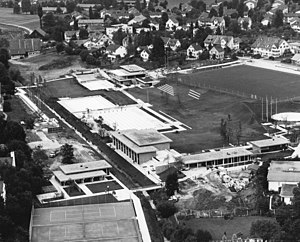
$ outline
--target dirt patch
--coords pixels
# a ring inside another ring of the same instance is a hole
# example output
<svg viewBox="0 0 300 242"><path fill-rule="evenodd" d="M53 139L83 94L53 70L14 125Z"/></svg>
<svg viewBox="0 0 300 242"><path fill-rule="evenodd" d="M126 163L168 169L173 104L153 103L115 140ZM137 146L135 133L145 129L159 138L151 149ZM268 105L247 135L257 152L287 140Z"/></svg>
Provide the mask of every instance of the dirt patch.
<svg viewBox="0 0 300 242"><path fill-rule="evenodd" d="M61 55L55 52L50 52L52 53L40 54L40 55L21 60L10 60L11 64L16 66L21 70L22 75L25 79L30 80L31 73L34 73L37 78L40 75L47 80L51 80L57 78L62 75L68 74L71 70L82 69L84 65L81 61L79 56L75 56ZM64 62L64 66L60 65ZM45 70L41 70L41 68Z"/></svg>

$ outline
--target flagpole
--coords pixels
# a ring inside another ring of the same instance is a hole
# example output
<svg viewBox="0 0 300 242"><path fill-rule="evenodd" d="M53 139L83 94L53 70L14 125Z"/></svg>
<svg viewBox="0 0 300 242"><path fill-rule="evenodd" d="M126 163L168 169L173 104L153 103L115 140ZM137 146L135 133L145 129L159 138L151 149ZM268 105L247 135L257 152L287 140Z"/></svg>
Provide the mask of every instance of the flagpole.
<svg viewBox="0 0 300 242"><path fill-rule="evenodd" d="M263 106L264 108L263 99L262 97L262 114L261 118L263 122L264 115L263 110L264 109Z"/></svg>
<svg viewBox="0 0 300 242"><path fill-rule="evenodd" d="M266 117L268 123L268 100L266 96Z"/></svg>

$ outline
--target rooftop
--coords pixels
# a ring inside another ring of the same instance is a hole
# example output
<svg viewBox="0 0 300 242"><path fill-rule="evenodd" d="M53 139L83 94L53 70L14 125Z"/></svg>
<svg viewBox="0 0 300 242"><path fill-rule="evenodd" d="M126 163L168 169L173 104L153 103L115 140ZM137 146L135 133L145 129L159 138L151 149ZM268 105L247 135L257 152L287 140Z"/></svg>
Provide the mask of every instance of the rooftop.
<svg viewBox="0 0 300 242"><path fill-rule="evenodd" d="M294 197L293 191L296 186L297 188L297 185L289 184L282 184L282 186L280 194L281 197Z"/></svg>
<svg viewBox="0 0 300 242"><path fill-rule="evenodd" d="M122 131L123 135L130 140L136 144L141 147L144 146L146 146L158 144L170 142L172 142L172 140L160 133L154 129L145 129L143 130L128 130Z"/></svg>
<svg viewBox="0 0 300 242"><path fill-rule="evenodd" d="M76 180L84 179L89 178L101 176L105 176L106 174L105 172L101 170L95 171L85 172L74 174L69 174L67 175L63 173L64 172L57 170L59 171L53 171L53 173L57 179L61 182L65 182L71 180L73 181Z"/></svg>
<svg viewBox="0 0 300 242"><path fill-rule="evenodd" d="M64 165L60 166L60 170L67 175L77 173L88 172L92 171L96 171L108 168L111 168L111 165L107 162L104 160L100 160L96 161L93 161L89 162L72 164L68 165Z"/></svg>
<svg viewBox="0 0 300 242"><path fill-rule="evenodd" d="M141 242L142 240L133 206L131 202L121 202L117 203L94 204L75 206L71 206L47 208L38 208L33 210L31 221L32 242L47 242L54 241L58 242L69 241L122 241Z"/></svg>
<svg viewBox="0 0 300 242"><path fill-rule="evenodd" d="M285 138L281 136L276 136L270 139L267 139L255 141L250 141L249 143L257 147L264 147L280 145L287 144L291 143Z"/></svg>
<svg viewBox="0 0 300 242"><path fill-rule="evenodd" d="M272 161L269 168L268 177L267 176L268 181L285 182L299 182L300 180L300 162L298 161Z"/></svg>
<svg viewBox="0 0 300 242"><path fill-rule="evenodd" d="M231 158L243 156L251 156L254 154L242 147L234 147L232 148L222 149L215 151L217 150L202 153L198 154L184 156L183 155L182 160L184 164L189 164L197 162L203 162L217 160L229 158Z"/></svg>
<svg viewBox="0 0 300 242"><path fill-rule="evenodd" d="M120 67L125 70L129 72L140 72L145 71L145 69L137 65L133 64L129 65L121 65Z"/></svg>

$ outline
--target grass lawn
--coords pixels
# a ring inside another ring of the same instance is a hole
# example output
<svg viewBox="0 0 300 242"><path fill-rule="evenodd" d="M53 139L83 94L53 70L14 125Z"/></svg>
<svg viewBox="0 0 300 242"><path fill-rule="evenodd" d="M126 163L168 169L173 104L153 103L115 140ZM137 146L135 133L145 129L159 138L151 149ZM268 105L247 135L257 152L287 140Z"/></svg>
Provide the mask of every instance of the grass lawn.
<svg viewBox="0 0 300 242"><path fill-rule="evenodd" d="M210 232L214 240L221 240L223 234L226 232L227 236L228 239L232 239L231 238L234 233L236 234L240 232L242 233L244 238L251 235L250 234L250 230L252 222L262 219L267 220L274 220L273 218L256 216L250 216L246 217L235 217L231 220L226 220L222 218L210 218L192 219L184 221L185 225L189 227L196 231L199 229L206 230Z"/></svg>
<svg viewBox="0 0 300 242"><path fill-rule="evenodd" d="M52 97L60 98L61 97L72 97L70 98L89 96L96 95L100 95L117 105L125 105L134 104L135 102L121 92L113 91L107 91L103 90L91 91L85 88L79 84L74 80L64 80L60 81L50 82L46 84L46 87L43 87L43 91L47 96Z"/></svg>
<svg viewBox="0 0 300 242"><path fill-rule="evenodd" d="M205 92L204 90L193 88L193 90L203 93L202 94L199 100L191 98L187 95L190 88L180 84L169 83L175 88L175 93L179 93L180 104L176 94L175 97L169 96L167 100L165 94L162 95L160 91L156 88L149 89L149 100L156 112L160 110L192 128L182 132L176 133L166 133L165 135L173 140L171 147L182 153L191 153L198 152L204 149L222 147L224 144L223 140L220 134L220 123L222 118L226 119L228 114L230 114L233 120L240 120L242 124L242 142L262 138L263 130L259 124L252 120L252 114L244 104L242 99L231 95L223 94L211 91ZM147 101L146 89L128 89L129 93L138 98L144 101ZM231 142L236 144L236 139Z"/></svg>
<svg viewBox="0 0 300 242"><path fill-rule="evenodd" d="M24 26L31 29L36 29L34 28L40 27L39 18L37 15L38 14L33 15L27 14L13 14L13 9L11 8L0 8L0 23L3 23L12 24Z"/></svg>
<svg viewBox="0 0 300 242"><path fill-rule="evenodd" d="M10 103L12 111L8 112L7 111L8 119L8 120L12 120L16 122L18 122L23 121L30 116L28 115L33 113L32 112L17 96L12 96L12 98L8 100L6 100Z"/></svg>
<svg viewBox="0 0 300 242"><path fill-rule="evenodd" d="M291 74L260 68L242 65L222 69L198 72L187 75L181 75L183 82L195 82L203 84L245 93L250 95L253 94L262 97L266 97L266 96L280 99L284 99L299 96L300 82L300 75Z"/></svg>
<svg viewBox="0 0 300 242"><path fill-rule="evenodd" d="M109 186L109 191L111 191L123 189L121 185L120 185L115 181L109 181L107 182L102 182L90 184L88 184L85 186L94 193L106 192L104 191L106 191L108 186Z"/></svg>
<svg viewBox="0 0 300 242"><path fill-rule="evenodd" d="M64 188L64 189L70 197L81 196L81 195L85 195L85 193L81 191L78 191L77 188L71 187L68 187Z"/></svg>

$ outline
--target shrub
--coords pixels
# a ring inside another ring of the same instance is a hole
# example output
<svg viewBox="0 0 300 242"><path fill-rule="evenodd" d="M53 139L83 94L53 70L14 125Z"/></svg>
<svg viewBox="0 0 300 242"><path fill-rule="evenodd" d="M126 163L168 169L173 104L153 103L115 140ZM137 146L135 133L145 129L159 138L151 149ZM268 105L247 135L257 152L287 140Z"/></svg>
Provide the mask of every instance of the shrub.
<svg viewBox="0 0 300 242"><path fill-rule="evenodd" d="M161 217L166 218L168 218L175 214L177 211L177 209L173 202L167 201L163 201L161 202L157 205L157 209Z"/></svg>

